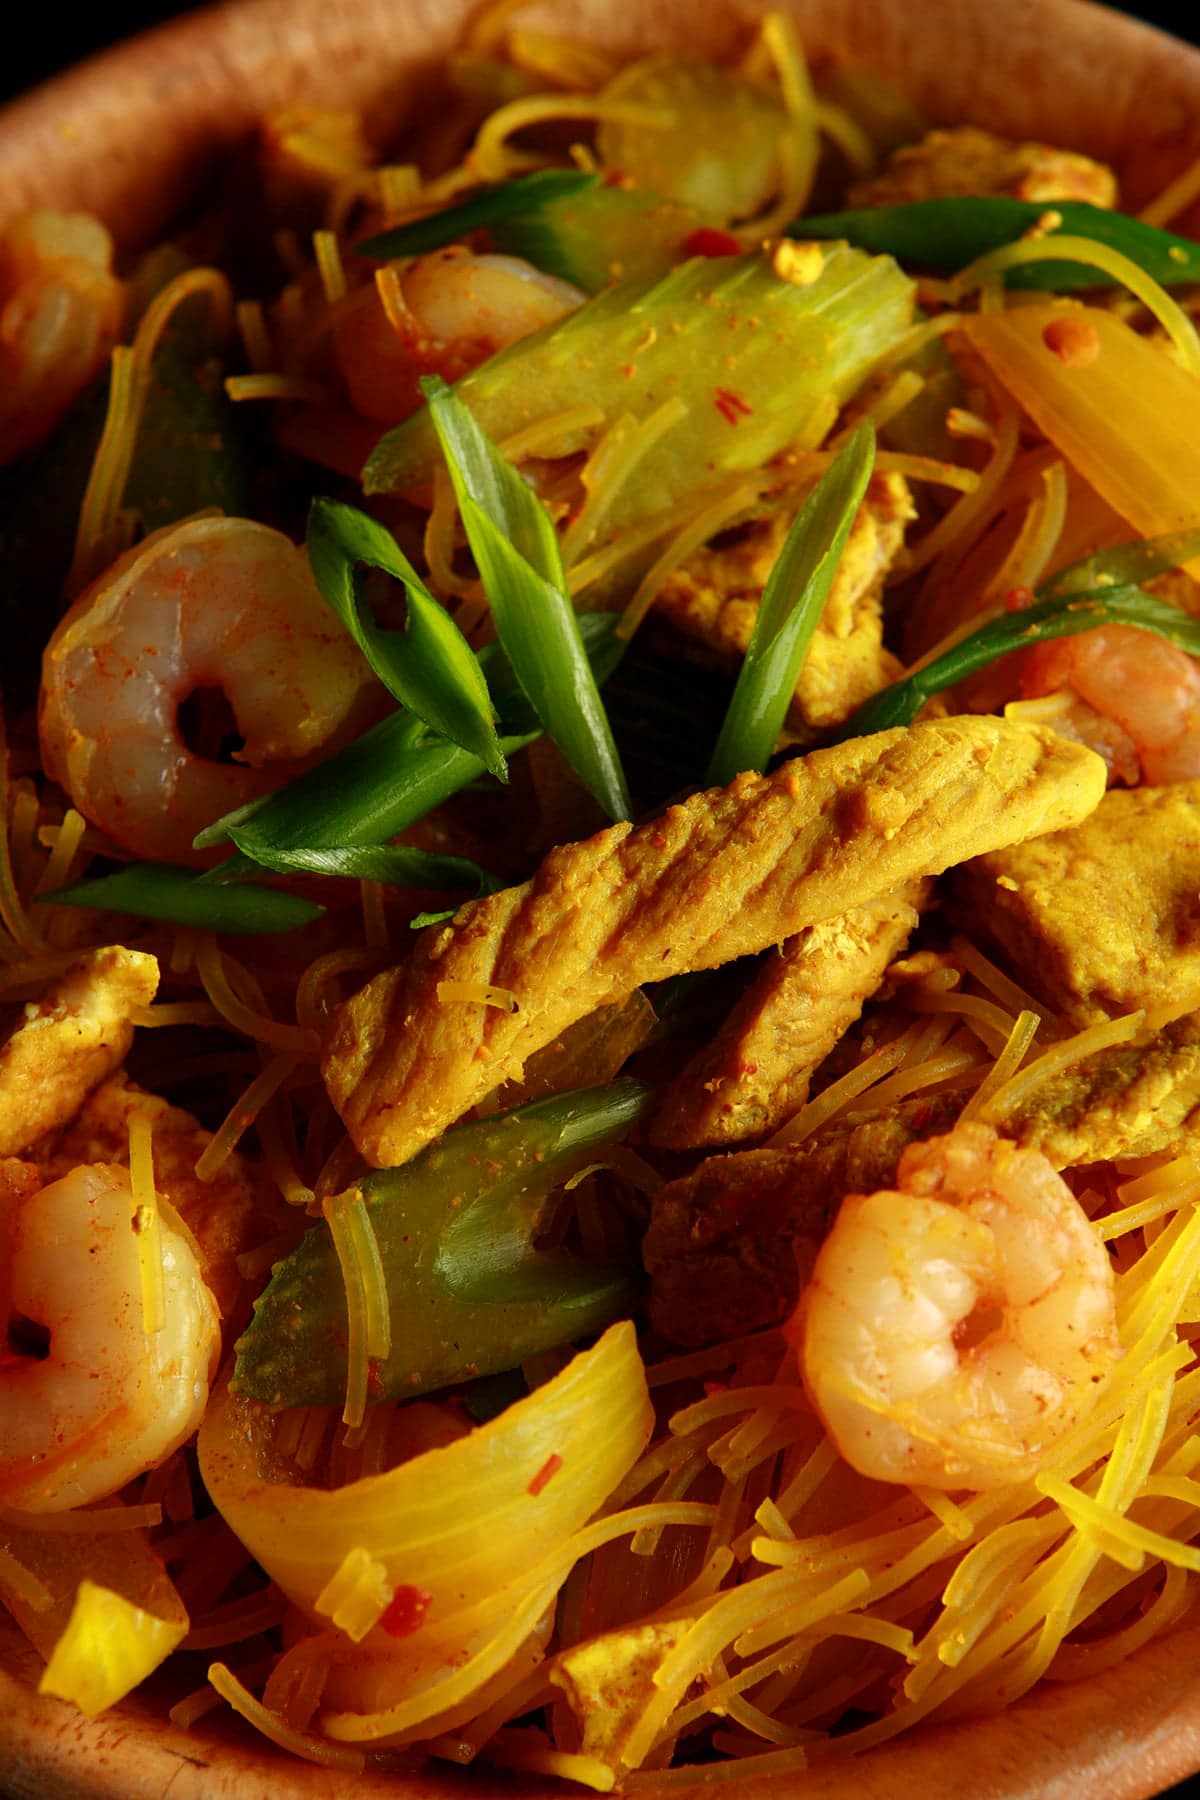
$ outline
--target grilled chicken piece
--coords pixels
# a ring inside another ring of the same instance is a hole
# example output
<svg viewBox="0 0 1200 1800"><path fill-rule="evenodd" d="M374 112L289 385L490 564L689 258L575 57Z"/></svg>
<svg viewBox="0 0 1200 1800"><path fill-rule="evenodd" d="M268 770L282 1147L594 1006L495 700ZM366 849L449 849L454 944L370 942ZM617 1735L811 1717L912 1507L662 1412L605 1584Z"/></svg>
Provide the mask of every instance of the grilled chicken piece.
<svg viewBox="0 0 1200 1800"><path fill-rule="evenodd" d="M897 660L883 646L882 590L885 575L902 546L906 524L916 515L908 485L900 475L875 473L852 525L838 570L797 681L787 721L798 732L823 729L844 722L858 706L897 676ZM794 517L775 505L764 517L751 523L733 544L700 549L674 572L656 598L655 609L685 637L700 644L722 664L736 670L750 643L761 595Z"/></svg>
<svg viewBox="0 0 1200 1800"><path fill-rule="evenodd" d="M1077 201L1108 209L1117 205L1117 179L1108 167L1084 155L1036 142L1016 142L970 126L930 131L920 142L895 151L882 172L851 187L845 203L851 207L883 206L933 198L992 195L1007 196L1031 202Z"/></svg>
<svg viewBox="0 0 1200 1800"><path fill-rule="evenodd" d="M651 1282L649 1319L668 1342L688 1346L717 1341L776 1324L789 1316L843 1195L894 1186L896 1165L908 1143L950 1129L964 1097L950 1094L907 1102L853 1128L836 1121L796 1149L752 1150L710 1157L687 1177L665 1184L656 1196L642 1254ZM1059 1169L1200 1147L1200 1012L1168 1024L1149 1044L1121 1044L1093 1054L1085 1062L1045 1081L997 1125L1002 1135L1021 1146L1038 1149Z"/></svg>
<svg viewBox="0 0 1200 1800"><path fill-rule="evenodd" d="M903 951L931 887L918 879L784 941L776 954L768 953L751 986L717 1034L668 1087L649 1131L653 1144L678 1149L734 1144L761 1136L779 1127L803 1106L812 1074L862 1012L863 1004L877 988L890 962Z"/></svg>
<svg viewBox="0 0 1200 1800"><path fill-rule="evenodd" d="M1148 1041L1120 1044L1092 1054L1087 1060L1040 1084L1023 1103L998 1123L998 1130L1018 1143L1040 1149L1057 1168L1152 1155L1164 1151L1200 1150L1200 1011L1168 1023Z"/></svg>
<svg viewBox="0 0 1200 1800"><path fill-rule="evenodd" d="M86 953L35 1001L29 1002L11 1035L0 1049L0 1156L15 1155L74 1117L88 1093L108 1077L123 1061L135 1035L130 1012L153 1001L160 975L155 957L113 945Z"/></svg>
<svg viewBox="0 0 1200 1800"><path fill-rule="evenodd" d="M87 1097L77 1115L66 1127L30 1151L46 1183L57 1179L81 1164L98 1162L129 1166L129 1128L135 1116L148 1117L151 1126L155 1189L181 1217L196 1242L204 1280L211 1290L224 1320L236 1322L246 1288L236 1266L236 1256L246 1249L259 1211L268 1218L276 1196L270 1184L259 1184L251 1165L235 1151L210 1180L202 1181L195 1174L195 1165L212 1137L190 1113L134 1085L120 1071Z"/></svg>
<svg viewBox="0 0 1200 1800"><path fill-rule="evenodd" d="M665 1184L654 1199L651 1221L643 1241L643 1260L651 1281L649 1316L653 1327L671 1343L690 1346L723 1340L775 1324L789 1316L846 1191L870 1192L892 1184L901 1152L917 1137L948 1128L961 1102L950 1097L910 1102L876 1119L850 1129L837 1123L797 1148L748 1150L709 1158L687 1177Z"/></svg>
<svg viewBox="0 0 1200 1800"><path fill-rule="evenodd" d="M974 932L985 935L1003 952L1014 972L1069 1021L1081 1026L1142 1007L1172 1017L1200 1006L1200 780L1161 786L1109 790L1091 817L1074 827L1023 845L1000 848L956 871L952 885L953 903Z"/></svg>
<svg viewBox="0 0 1200 1800"><path fill-rule="evenodd" d="M1078 821L1097 805L1106 778L1102 759L1044 729L987 717L958 717L856 739L789 763L770 776L743 774L728 788L698 794L637 830L624 823L550 853L529 883L470 903L448 925L427 928L407 962L378 976L333 1013L322 1059L326 1086L361 1154L378 1167L405 1161L502 1082L518 1076L526 1059L577 1019L645 983L752 954L917 877L932 874L990 848Z"/></svg>

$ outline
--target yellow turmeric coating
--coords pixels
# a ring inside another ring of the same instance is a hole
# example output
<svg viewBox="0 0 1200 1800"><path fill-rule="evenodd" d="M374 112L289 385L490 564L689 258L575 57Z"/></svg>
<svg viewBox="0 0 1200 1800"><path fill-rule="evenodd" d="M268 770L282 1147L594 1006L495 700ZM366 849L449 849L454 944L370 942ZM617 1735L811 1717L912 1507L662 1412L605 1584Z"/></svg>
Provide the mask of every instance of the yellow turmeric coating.
<svg viewBox="0 0 1200 1800"><path fill-rule="evenodd" d="M333 1013L322 1062L327 1088L361 1154L379 1166L404 1162L501 1082L518 1076L526 1059L577 1019L644 983L752 954L914 877L935 873L984 850L1077 821L1093 809L1103 792L1104 765L1094 754L1043 729L982 717L962 717L879 733L786 764L770 776L743 774L727 789L701 793L636 830L625 823L550 853L530 882L466 905L449 925L427 929L407 962L376 977ZM517 996L519 1011L438 1002L438 985L448 979L502 986Z"/></svg>
<svg viewBox="0 0 1200 1800"><path fill-rule="evenodd" d="M158 962L148 954L113 946L82 953L79 961L26 1008L15 1030L0 1049L0 1156L16 1155L74 1117L86 1096L122 1063L134 1039L129 1013L152 1002L158 985Z"/></svg>

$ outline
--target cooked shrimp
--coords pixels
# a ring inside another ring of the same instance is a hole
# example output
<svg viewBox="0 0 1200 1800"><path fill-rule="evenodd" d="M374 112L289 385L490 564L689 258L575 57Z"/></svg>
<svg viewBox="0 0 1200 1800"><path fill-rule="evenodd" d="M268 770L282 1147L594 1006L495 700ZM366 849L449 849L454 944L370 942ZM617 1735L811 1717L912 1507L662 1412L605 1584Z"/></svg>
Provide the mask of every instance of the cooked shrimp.
<svg viewBox="0 0 1200 1800"><path fill-rule="evenodd" d="M1063 717L1069 733L1097 750L1110 766L1110 779L1156 786L1200 777L1200 665L1178 646L1151 632L1116 623L1038 645L1028 653L1021 679L1021 693L1026 699L1067 690L1081 702Z"/></svg>
<svg viewBox="0 0 1200 1800"><path fill-rule="evenodd" d="M381 423L393 423L423 403L418 384L421 376L436 373L453 381L506 345L550 323L583 302L585 295L567 282L544 274L520 258L494 254L478 255L454 246L415 259L398 279L398 304L390 318L375 287L361 289L361 302L349 310L334 331L335 353L355 410Z"/></svg>
<svg viewBox="0 0 1200 1800"><path fill-rule="evenodd" d="M7 462L47 432L102 366L119 334L124 304L123 286L112 272L113 243L104 225L90 216L40 210L17 216L0 235L0 465Z"/></svg>
<svg viewBox="0 0 1200 1800"><path fill-rule="evenodd" d="M159 1216L165 1323L157 1333L145 1331L140 1250L129 1177L124 1170L103 1164L81 1166L61 1179L30 1193L27 1165L17 1164L0 1184L0 1298L12 1350L0 1364L0 1503L23 1511L61 1511L101 1499L163 1460L192 1434L203 1414L219 1348L219 1317L183 1230L165 1212ZM22 1353L22 1336L34 1337L34 1327L50 1334L45 1353Z"/></svg>
<svg viewBox="0 0 1200 1800"><path fill-rule="evenodd" d="M219 816L280 784L345 726L360 695L373 684L366 663L319 594L304 553L278 532L245 518L203 517L162 529L128 552L78 598L55 632L44 654L40 728L44 767L82 813L124 848L150 860L202 864L191 846L196 833ZM189 747L180 725L182 703L216 690L224 694L243 742L234 762L213 760Z"/></svg>
<svg viewBox="0 0 1200 1800"><path fill-rule="evenodd" d="M970 1122L903 1152L895 1191L847 1195L788 1332L800 1343L806 1383L835 1445L849 1464L874 1479L946 1489L984 1489L1032 1477L1047 1449L1092 1409L1119 1355L1111 1265L1081 1206L1041 1153L1011 1145L982 1124Z"/></svg>

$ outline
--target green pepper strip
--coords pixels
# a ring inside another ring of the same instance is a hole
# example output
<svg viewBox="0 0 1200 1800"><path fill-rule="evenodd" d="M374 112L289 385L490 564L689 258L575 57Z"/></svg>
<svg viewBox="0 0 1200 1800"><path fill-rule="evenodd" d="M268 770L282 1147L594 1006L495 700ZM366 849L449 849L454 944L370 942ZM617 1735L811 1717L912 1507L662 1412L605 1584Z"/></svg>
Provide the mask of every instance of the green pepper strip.
<svg viewBox="0 0 1200 1800"><path fill-rule="evenodd" d="M918 200L898 205L850 210L798 219L788 230L792 237L843 240L872 252L891 254L903 262L954 273L987 253L1016 242L1053 213L1061 222L1039 236L1078 235L1120 251L1165 287L1200 281L1200 245L1120 213L1074 201L1026 202L999 195ZM1105 285L1103 272L1063 260L1016 265L1004 273L1007 286L1065 292Z"/></svg>
<svg viewBox="0 0 1200 1800"><path fill-rule="evenodd" d="M548 169L484 188L464 201L370 237L354 247L357 254L382 260L423 254L460 239L473 230L539 211L546 203L572 196L599 184L600 176L575 169Z"/></svg>
<svg viewBox="0 0 1200 1800"><path fill-rule="evenodd" d="M408 1398L477 1375L511 1369L533 1353L574 1340L628 1313L634 1297L635 1282L627 1270L591 1267L562 1251L540 1251L534 1245L547 1196L648 1111L653 1094L644 1084L624 1078L609 1085L541 1100L498 1116L457 1127L406 1165L366 1176L361 1187L383 1263L393 1327L387 1360L371 1365L372 1399ZM328 1227L318 1223L275 1269L238 1347L234 1388L272 1405L341 1404L346 1382L347 1312L343 1281Z"/></svg>

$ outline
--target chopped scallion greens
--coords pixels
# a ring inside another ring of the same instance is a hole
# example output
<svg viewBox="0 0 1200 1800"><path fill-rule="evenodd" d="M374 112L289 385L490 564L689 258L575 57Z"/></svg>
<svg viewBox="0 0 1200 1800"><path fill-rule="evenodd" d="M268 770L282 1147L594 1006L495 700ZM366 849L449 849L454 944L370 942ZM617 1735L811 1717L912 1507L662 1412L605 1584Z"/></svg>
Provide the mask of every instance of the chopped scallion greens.
<svg viewBox="0 0 1200 1800"><path fill-rule="evenodd" d="M797 239L843 240L871 252L888 254L926 268L956 272L986 254L1015 242L1037 227L1040 238L1062 235L1086 237L1122 253L1165 287L1200 281L1200 245L1121 213L1074 201L1028 202L1004 196L952 197L910 201L896 205L848 210L798 219L789 229ZM1016 265L1004 273L1007 286L1063 292L1104 285L1103 272L1065 259ZM1062 221L1043 231L1042 225L1050 213Z"/></svg>
<svg viewBox="0 0 1200 1800"><path fill-rule="evenodd" d="M708 785L725 786L743 769L764 771L786 715L798 674L826 600L874 464L875 438L869 422L860 423L805 503L792 526L764 590L743 664L706 776Z"/></svg>
<svg viewBox="0 0 1200 1800"><path fill-rule="evenodd" d="M912 723L930 696L951 687L1006 654L1040 642L1084 632L1113 622L1155 632L1195 656L1200 656L1200 621L1132 584L1043 597L1027 607L994 618L920 670L882 690L858 709L837 735L842 740Z"/></svg>
<svg viewBox="0 0 1200 1800"><path fill-rule="evenodd" d="M486 681L465 639L383 526L358 509L332 499L317 499L310 509L306 546L321 593L363 651L370 665L392 694L435 731L477 757L498 779L507 779L507 766L496 734ZM360 565L381 569L405 586L408 621L403 632L383 631L375 623L365 600Z"/></svg>
<svg viewBox="0 0 1200 1800"><path fill-rule="evenodd" d="M261 934L279 932L307 924L321 915L323 908L290 892L249 883L232 886L209 886L192 870L164 864L132 864L111 874L90 879L39 897L39 903L72 904L97 910L139 916L210 931L233 934Z"/></svg>
<svg viewBox="0 0 1200 1800"><path fill-rule="evenodd" d="M599 184L599 176L576 169L549 169L536 171L507 182L484 187L461 202L372 236L354 247L359 256L386 259L419 255L459 240L471 231L537 212L546 203L576 195Z"/></svg>
<svg viewBox="0 0 1200 1800"><path fill-rule="evenodd" d="M507 884L470 859L420 850L410 846L380 845L314 847L290 850L259 848L256 861L277 872L304 872L414 888L441 889L467 887L477 896L497 892ZM416 928L452 915L447 913L419 914L412 922Z"/></svg>
<svg viewBox="0 0 1200 1800"><path fill-rule="evenodd" d="M613 820L631 817L632 807L624 774L569 596L554 524L530 487L490 441L464 402L442 381L432 377L422 383L455 490L465 528L505 653L540 721L589 790Z"/></svg>
<svg viewBox="0 0 1200 1800"><path fill-rule="evenodd" d="M431 732L410 714L400 710L275 793L224 816L197 837L196 848L208 848L230 839L241 852L200 878L206 885L247 880L271 854L331 845L353 846L383 844L481 776L485 771L480 759ZM479 654L505 734L500 743L508 757L541 734L536 720L499 645L489 646ZM615 668L623 650L615 635L615 619L604 615L585 615L578 623L595 680L603 682Z"/></svg>
<svg viewBox="0 0 1200 1800"><path fill-rule="evenodd" d="M1131 541L1104 549L1062 570L1041 585L1038 591L1038 599L1056 598L1099 589L1140 584L1200 556L1200 527L1151 538Z"/></svg>

